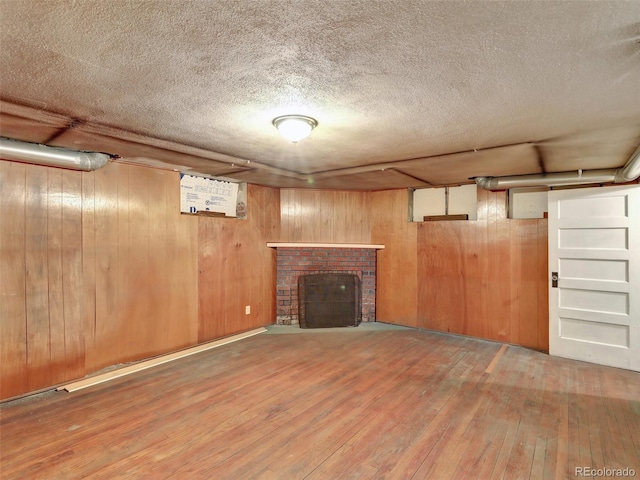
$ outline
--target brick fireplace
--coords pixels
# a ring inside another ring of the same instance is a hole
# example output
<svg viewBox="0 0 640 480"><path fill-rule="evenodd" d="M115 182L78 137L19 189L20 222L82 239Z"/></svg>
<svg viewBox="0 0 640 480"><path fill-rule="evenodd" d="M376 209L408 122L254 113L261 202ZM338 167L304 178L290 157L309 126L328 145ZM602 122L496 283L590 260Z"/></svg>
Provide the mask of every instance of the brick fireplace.
<svg viewBox="0 0 640 480"><path fill-rule="evenodd" d="M385 245L341 244L267 243L269 247L276 248L277 267L277 302L276 323L282 325L299 325L298 310L298 276L316 273L348 273L357 275L361 281L362 322L375 321L376 263L376 253L378 249L382 249Z"/></svg>

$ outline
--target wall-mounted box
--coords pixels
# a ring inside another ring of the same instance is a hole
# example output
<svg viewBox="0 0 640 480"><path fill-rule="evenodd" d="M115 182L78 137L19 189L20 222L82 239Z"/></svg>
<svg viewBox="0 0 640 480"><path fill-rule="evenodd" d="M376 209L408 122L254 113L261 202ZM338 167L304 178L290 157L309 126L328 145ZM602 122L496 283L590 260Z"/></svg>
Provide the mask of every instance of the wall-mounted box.
<svg viewBox="0 0 640 480"><path fill-rule="evenodd" d="M477 186L474 184L451 187L423 188L413 191L412 202L412 221L417 222L422 222L425 217L464 215L468 215L469 220L477 220ZM457 219L453 217L449 219Z"/></svg>
<svg viewBox="0 0 640 480"><path fill-rule="evenodd" d="M544 187L535 187L530 188L509 189L509 199L508 218L513 219L528 219L545 218L545 215L548 210L548 188Z"/></svg>

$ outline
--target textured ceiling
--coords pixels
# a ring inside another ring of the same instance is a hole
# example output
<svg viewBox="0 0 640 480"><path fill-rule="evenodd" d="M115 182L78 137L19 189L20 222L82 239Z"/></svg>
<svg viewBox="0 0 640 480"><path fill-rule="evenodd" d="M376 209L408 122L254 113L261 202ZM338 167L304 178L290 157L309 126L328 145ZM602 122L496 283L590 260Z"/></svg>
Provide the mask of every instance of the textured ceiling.
<svg viewBox="0 0 640 480"><path fill-rule="evenodd" d="M226 1L118 1L0 0L0 135L47 144L112 153L129 162L226 177L263 185L347 189L378 189L466 183L473 175L495 176L623 166L640 142L640 1L455 2L343 0L311 1L240 0ZM290 113L310 115L320 122L310 137L297 144L286 143L271 124L273 117Z"/></svg>

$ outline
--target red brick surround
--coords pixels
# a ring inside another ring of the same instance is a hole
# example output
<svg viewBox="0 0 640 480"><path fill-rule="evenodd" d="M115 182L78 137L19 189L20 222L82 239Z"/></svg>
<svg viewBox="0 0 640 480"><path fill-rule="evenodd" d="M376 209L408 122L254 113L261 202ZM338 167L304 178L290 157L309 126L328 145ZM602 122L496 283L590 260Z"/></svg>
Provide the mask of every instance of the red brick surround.
<svg viewBox="0 0 640 480"><path fill-rule="evenodd" d="M376 248L360 248L301 247L300 247L277 247L277 312L276 323L285 325L298 324L298 277L305 274L320 273L349 273L358 275L361 281L362 289L362 321L375 321L376 262Z"/></svg>

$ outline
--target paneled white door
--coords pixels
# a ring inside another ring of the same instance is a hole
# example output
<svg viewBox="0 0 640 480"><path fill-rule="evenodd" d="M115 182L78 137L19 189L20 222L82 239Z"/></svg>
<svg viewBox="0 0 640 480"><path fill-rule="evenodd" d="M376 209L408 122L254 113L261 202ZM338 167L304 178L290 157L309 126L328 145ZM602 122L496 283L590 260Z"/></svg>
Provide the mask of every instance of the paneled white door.
<svg viewBox="0 0 640 480"><path fill-rule="evenodd" d="M640 371L640 185L549 191L549 248L550 354L583 361Z"/></svg>

